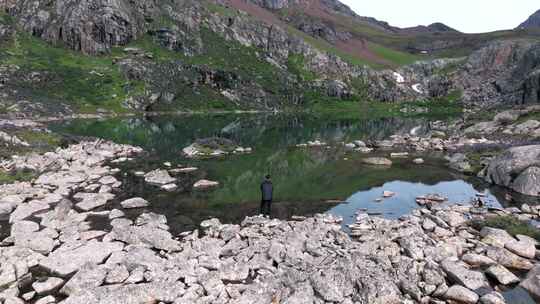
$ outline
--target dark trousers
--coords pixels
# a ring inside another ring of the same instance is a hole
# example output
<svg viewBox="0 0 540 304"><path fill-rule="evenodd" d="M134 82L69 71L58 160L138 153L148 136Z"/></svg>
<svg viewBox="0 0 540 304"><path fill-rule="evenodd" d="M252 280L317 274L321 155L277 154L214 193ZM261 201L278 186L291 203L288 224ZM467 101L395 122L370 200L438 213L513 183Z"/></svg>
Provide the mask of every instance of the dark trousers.
<svg viewBox="0 0 540 304"><path fill-rule="evenodd" d="M271 207L272 201L270 200L261 200L260 213L264 215L270 216L271 212Z"/></svg>

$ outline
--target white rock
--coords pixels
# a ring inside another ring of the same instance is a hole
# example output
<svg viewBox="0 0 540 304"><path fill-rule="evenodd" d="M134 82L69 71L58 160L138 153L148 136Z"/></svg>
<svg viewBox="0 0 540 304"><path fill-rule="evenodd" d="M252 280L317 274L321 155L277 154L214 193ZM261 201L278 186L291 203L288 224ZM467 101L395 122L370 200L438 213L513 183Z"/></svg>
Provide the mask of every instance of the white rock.
<svg viewBox="0 0 540 304"><path fill-rule="evenodd" d="M507 285L519 282L519 278L503 266L499 265L494 265L487 269L486 273L494 278L502 284Z"/></svg>
<svg viewBox="0 0 540 304"><path fill-rule="evenodd" d="M200 180L193 185L193 188L198 189L205 189L219 186L219 182L207 180Z"/></svg>
<svg viewBox="0 0 540 304"><path fill-rule="evenodd" d="M141 208L147 207L151 204L150 203L142 198L138 197L134 198L133 198L123 201L120 203L122 207L126 209Z"/></svg>
<svg viewBox="0 0 540 304"><path fill-rule="evenodd" d="M32 284L32 288L35 290L38 295L50 294L58 289L64 284L64 280L60 278L54 277L49 277L44 281L37 281Z"/></svg>

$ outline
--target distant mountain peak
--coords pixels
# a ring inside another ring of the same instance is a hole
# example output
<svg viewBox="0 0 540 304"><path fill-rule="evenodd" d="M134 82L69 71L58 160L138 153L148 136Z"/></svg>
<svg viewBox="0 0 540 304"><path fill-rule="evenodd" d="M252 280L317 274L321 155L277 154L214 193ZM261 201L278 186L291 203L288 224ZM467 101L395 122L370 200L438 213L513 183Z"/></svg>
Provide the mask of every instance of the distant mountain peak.
<svg viewBox="0 0 540 304"><path fill-rule="evenodd" d="M519 24L518 29L525 29L536 28L540 28L540 10L539 10L532 15L524 22L520 25Z"/></svg>

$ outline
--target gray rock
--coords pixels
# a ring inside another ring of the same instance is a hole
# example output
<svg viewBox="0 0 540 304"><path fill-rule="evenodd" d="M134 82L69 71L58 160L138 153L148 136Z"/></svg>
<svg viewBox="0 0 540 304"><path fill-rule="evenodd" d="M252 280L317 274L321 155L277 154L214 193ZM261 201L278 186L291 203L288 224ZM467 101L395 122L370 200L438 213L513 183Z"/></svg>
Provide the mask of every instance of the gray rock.
<svg viewBox="0 0 540 304"><path fill-rule="evenodd" d="M182 283L178 282L152 282L152 283L120 285L103 286L96 288L80 291L82 292L69 296L62 304L73 304L98 303L102 304L125 303L158 303L160 302L171 303L183 295L185 291Z"/></svg>
<svg viewBox="0 0 540 304"><path fill-rule="evenodd" d="M158 214L154 213L143 213L136 219L135 224L139 226L146 225L159 228L168 228L167 225L167 218L163 215ZM167 230L169 229L165 229L163 230Z"/></svg>
<svg viewBox="0 0 540 304"><path fill-rule="evenodd" d="M462 286L456 285L452 285L448 290L444 296L445 299L450 300L459 301L457 302L468 304L474 304L478 302L479 298L479 296L474 292Z"/></svg>
<svg viewBox="0 0 540 304"><path fill-rule="evenodd" d="M49 209L50 207L48 204L37 201L31 201L31 202L24 204L19 205L13 212L10 216L9 222L12 223L19 220L24 220L29 218L38 213Z"/></svg>
<svg viewBox="0 0 540 304"><path fill-rule="evenodd" d="M16 282L18 278L16 268L14 264L4 262L6 263L0 263L0 287L4 288Z"/></svg>
<svg viewBox="0 0 540 304"><path fill-rule="evenodd" d="M87 263L80 268L77 272L64 286L60 292L63 294L68 295L78 294L86 290L90 290L97 287L101 286L105 280L107 272L104 268L91 263Z"/></svg>
<svg viewBox="0 0 540 304"><path fill-rule="evenodd" d="M480 235L483 237L482 242L494 246L503 248L504 247L506 243L511 242L516 240L509 234L504 230L489 227L485 227L480 231Z"/></svg>
<svg viewBox="0 0 540 304"><path fill-rule="evenodd" d="M36 293L35 291L32 291L28 292L22 295L22 297L25 301L29 301L33 299L35 297Z"/></svg>
<svg viewBox="0 0 540 304"><path fill-rule="evenodd" d="M129 209L140 208L148 207L150 204L150 203L142 198L132 198L121 202L121 206L125 209Z"/></svg>
<svg viewBox="0 0 540 304"><path fill-rule="evenodd" d="M501 186L512 187L515 181L514 180L521 175L524 171L530 167L540 167L540 146L531 145L511 148L491 161L487 168L485 177L487 181ZM522 191L531 190L523 187L530 185L534 188L535 186L533 182L528 180L531 179L537 178L536 169L532 169L530 172L535 174L527 174L521 177L516 188ZM533 195L538 195L538 193L530 193Z"/></svg>
<svg viewBox="0 0 540 304"><path fill-rule="evenodd" d="M52 304L56 303L56 300L54 296L50 295L36 301L35 304Z"/></svg>
<svg viewBox="0 0 540 304"><path fill-rule="evenodd" d="M133 245L140 245L152 248L169 251L176 251L181 249L179 242L173 239L171 234L168 231L150 226L147 225L143 226L114 226L112 232L113 239L118 240Z"/></svg>
<svg viewBox="0 0 540 304"><path fill-rule="evenodd" d="M503 248L491 247L487 249L486 255L501 265L511 269L524 270L529 270L533 268L533 264L528 260L518 256L507 250Z"/></svg>
<svg viewBox="0 0 540 304"><path fill-rule="evenodd" d="M496 262L492 259L486 256L482 255L474 254L470 253L462 256L462 260L468 264L472 266L478 266L482 267L487 266L491 266L496 264Z"/></svg>
<svg viewBox="0 0 540 304"><path fill-rule="evenodd" d="M425 219L423 222L422 226L426 231L430 232L434 231L434 230L437 226L434 222L429 219Z"/></svg>
<svg viewBox="0 0 540 304"><path fill-rule="evenodd" d="M490 267L486 270L486 273L494 278L499 282L504 285L507 285L519 282L519 278L503 266L499 265L495 265Z"/></svg>
<svg viewBox="0 0 540 304"><path fill-rule="evenodd" d="M110 284L117 284L122 283L127 280L130 275L129 271L125 265L115 265L114 267L109 270L105 279L105 283Z"/></svg>
<svg viewBox="0 0 540 304"><path fill-rule="evenodd" d="M510 241L505 244L505 248L509 250L509 251L518 255L529 259L533 259L534 258L536 253L536 249L535 244L528 241Z"/></svg>
<svg viewBox="0 0 540 304"><path fill-rule="evenodd" d="M27 304L23 300L15 296L11 296L6 298L5 297L4 304Z"/></svg>
<svg viewBox="0 0 540 304"><path fill-rule="evenodd" d="M66 245L64 245L54 251L47 257L40 261L39 265L48 271L61 277L66 277L74 273L87 263L94 264L99 264L103 262L114 252L121 251L124 246L120 243L109 243L103 242L92 241L72 248Z"/></svg>
<svg viewBox="0 0 540 304"><path fill-rule="evenodd" d="M506 302L503 296L498 292L494 292L496 291L483 295L480 299L480 303L483 304L506 304Z"/></svg>
<svg viewBox="0 0 540 304"><path fill-rule="evenodd" d="M176 179L170 176L168 172L169 171L157 169L156 170L149 172L145 175L145 181L150 184L154 185L161 186L174 183L176 182Z"/></svg>
<svg viewBox="0 0 540 304"><path fill-rule="evenodd" d="M438 212L437 215L438 216L443 220L451 227L457 227L463 224L467 221L463 214L453 211L446 211L444 212Z"/></svg>
<svg viewBox="0 0 540 304"><path fill-rule="evenodd" d="M516 179L512 182L511 187L516 192L531 196L540 196L540 166L531 166L523 171Z"/></svg>
<svg viewBox="0 0 540 304"><path fill-rule="evenodd" d="M83 211L89 211L102 206L106 205L110 200L114 199L114 195L110 193L78 193L73 196L77 200L82 200L76 204L76 207Z"/></svg>
<svg viewBox="0 0 540 304"><path fill-rule="evenodd" d="M509 111L505 111L497 114L494 118L494 121L500 124L507 125L505 124L510 124L516 121L520 116L520 111L510 110Z"/></svg>
<svg viewBox="0 0 540 304"><path fill-rule="evenodd" d="M43 295L52 293L59 289L64 283L64 280L60 278L53 277L49 277L44 281L37 281L32 284L32 288L35 290L38 295Z"/></svg>
<svg viewBox="0 0 540 304"><path fill-rule="evenodd" d="M114 219L123 217L125 215L123 211L117 209L113 209L109 214L109 219L113 220Z"/></svg>
<svg viewBox="0 0 540 304"><path fill-rule="evenodd" d="M529 292L536 297L540 298L540 265L536 265L531 271L530 270L526 277L520 284L520 286L527 290Z"/></svg>
<svg viewBox="0 0 540 304"><path fill-rule="evenodd" d="M470 270L460 263L455 261L450 260L446 260L441 263L442 268L446 273L449 278L454 282L458 283L472 290L477 290L489 286L485 277L481 272Z"/></svg>
<svg viewBox="0 0 540 304"><path fill-rule="evenodd" d="M219 271L221 280L226 281L241 282L247 279L249 275L249 266L245 263L239 263L233 260L225 263L219 268Z"/></svg>
<svg viewBox="0 0 540 304"><path fill-rule="evenodd" d="M368 158L364 158L362 161L363 163L371 165L390 166L392 165L392 161L390 159L379 157L372 157Z"/></svg>

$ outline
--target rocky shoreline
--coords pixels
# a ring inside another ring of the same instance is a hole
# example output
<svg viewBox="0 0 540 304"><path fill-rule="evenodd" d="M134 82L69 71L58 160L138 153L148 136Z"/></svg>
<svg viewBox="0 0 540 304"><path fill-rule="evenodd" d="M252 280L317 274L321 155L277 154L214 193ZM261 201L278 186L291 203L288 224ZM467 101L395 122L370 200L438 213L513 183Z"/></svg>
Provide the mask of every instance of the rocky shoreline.
<svg viewBox="0 0 540 304"><path fill-rule="evenodd" d="M0 298L5 303L176 303L455 303L505 303L500 292L519 283L533 295L540 297L540 256L536 240L518 234L516 239L503 230L485 227L478 230L471 223L494 216L507 216L522 220L539 219L540 207L525 205L521 208L492 209L467 206L421 209L397 220L387 220L359 212L349 234L342 231L341 219L330 215L317 215L311 218L295 217L290 221L248 216L240 225L222 224L216 218L201 223L201 230L171 235L166 216L146 211L152 203L141 198L130 198L121 202L119 209L112 209L110 202L118 193L121 182L113 176L119 171L106 165L120 159L130 159L143 151L139 148L100 141L85 142L42 155L13 160L13 166L29 166L41 174L36 180L0 186L0 211L6 220L0 223L11 232L0 244ZM125 217L125 210L133 208L142 211L134 221ZM95 221L108 223L97 228Z"/></svg>

